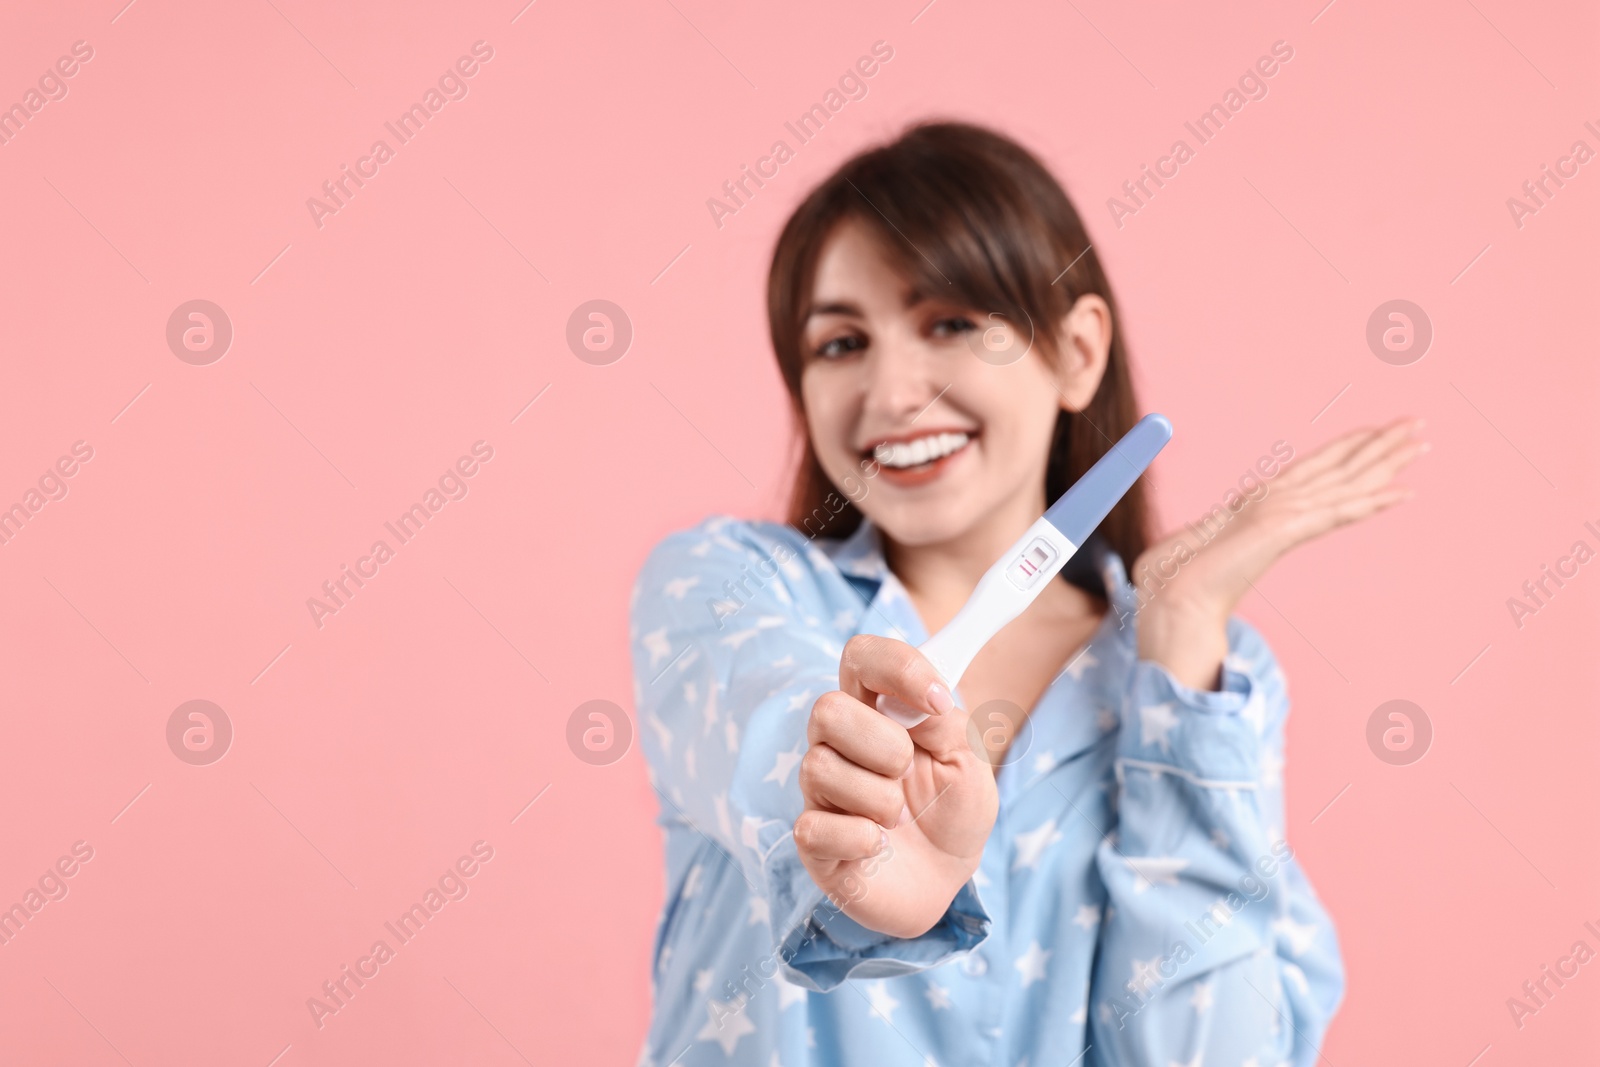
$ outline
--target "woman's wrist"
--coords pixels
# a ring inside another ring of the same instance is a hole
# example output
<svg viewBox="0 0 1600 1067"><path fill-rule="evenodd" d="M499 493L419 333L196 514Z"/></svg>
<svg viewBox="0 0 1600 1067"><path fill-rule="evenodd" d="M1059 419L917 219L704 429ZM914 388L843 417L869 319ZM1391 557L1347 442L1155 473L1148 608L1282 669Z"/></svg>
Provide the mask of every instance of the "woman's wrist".
<svg viewBox="0 0 1600 1067"><path fill-rule="evenodd" d="M1145 607L1137 617L1138 658L1160 664L1179 682L1195 690L1214 691L1220 688L1222 665L1228 649L1226 624L1228 613L1210 604L1187 599L1157 600Z"/></svg>

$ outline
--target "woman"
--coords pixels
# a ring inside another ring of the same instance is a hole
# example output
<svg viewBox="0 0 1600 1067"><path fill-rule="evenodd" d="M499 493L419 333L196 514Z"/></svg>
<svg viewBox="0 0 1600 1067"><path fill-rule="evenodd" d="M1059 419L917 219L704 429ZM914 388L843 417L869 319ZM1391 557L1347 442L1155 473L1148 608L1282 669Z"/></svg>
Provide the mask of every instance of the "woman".
<svg viewBox="0 0 1600 1067"><path fill-rule="evenodd" d="M1409 496L1391 479L1423 449L1413 421L1352 433L1285 467L1264 461L1262 490L1214 512L1204 545L1179 534L1147 547L1142 486L1134 486L1052 586L983 650L952 694L916 648L955 614L987 567L1139 417L1111 291L1066 193L1031 154L995 133L962 124L927 124L849 161L799 205L777 243L767 288L771 336L805 446L788 524L715 517L660 541L638 575L632 611L636 707L666 835L667 897L655 944L655 1013L641 1062L667 1064L1100 1064L1311 1065L1344 989L1336 932L1284 838L1281 774L1287 690L1271 649L1232 607L1287 548ZM885 692L931 714L908 731L874 709Z"/></svg>

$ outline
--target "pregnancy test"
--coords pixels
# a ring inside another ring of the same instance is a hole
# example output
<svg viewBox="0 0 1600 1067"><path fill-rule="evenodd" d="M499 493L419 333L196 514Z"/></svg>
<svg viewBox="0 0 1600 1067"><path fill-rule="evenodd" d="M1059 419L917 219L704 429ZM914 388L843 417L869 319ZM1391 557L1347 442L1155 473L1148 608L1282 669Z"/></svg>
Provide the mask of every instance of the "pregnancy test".
<svg viewBox="0 0 1600 1067"><path fill-rule="evenodd" d="M1022 536L981 578L969 599L951 621L918 649L941 675L952 695L972 660L989 640L1030 605L1130 488L1171 438L1173 426L1164 415L1153 413L1144 417L1079 479ZM919 724L929 716L892 695L879 694L876 708L907 729Z"/></svg>

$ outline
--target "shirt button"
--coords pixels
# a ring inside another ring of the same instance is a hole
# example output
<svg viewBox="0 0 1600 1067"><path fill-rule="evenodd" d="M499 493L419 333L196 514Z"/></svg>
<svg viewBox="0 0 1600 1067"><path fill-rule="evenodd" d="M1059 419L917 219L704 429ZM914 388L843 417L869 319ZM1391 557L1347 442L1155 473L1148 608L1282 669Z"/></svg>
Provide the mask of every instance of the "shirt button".
<svg viewBox="0 0 1600 1067"><path fill-rule="evenodd" d="M963 958L960 965L962 972L971 977L978 977L984 975L988 969L988 965L984 956L975 952Z"/></svg>

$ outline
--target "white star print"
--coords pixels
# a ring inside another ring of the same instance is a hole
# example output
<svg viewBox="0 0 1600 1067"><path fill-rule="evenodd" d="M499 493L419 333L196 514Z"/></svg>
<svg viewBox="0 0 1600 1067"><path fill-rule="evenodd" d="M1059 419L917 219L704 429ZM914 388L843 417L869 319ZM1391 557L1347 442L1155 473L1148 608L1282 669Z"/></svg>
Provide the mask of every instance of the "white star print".
<svg viewBox="0 0 1600 1067"><path fill-rule="evenodd" d="M1087 931L1092 931L1099 925L1101 914L1099 906L1086 904L1080 906L1072 922Z"/></svg>
<svg viewBox="0 0 1600 1067"><path fill-rule="evenodd" d="M953 1006L950 997L950 991L946 988L930 981L924 992L933 1010L948 1010Z"/></svg>
<svg viewBox="0 0 1600 1067"><path fill-rule="evenodd" d="M698 543L689 550L690 554L700 558L704 558L711 547L711 543L708 539Z"/></svg>
<svg viewBox="0 0 1600 1067"><path fill-rule="evenodd" d="M1052 769L1055 761L1053 753L1049 751L1045 751L1037 754L1033 763L1033 768L1036 774L1041 774L1047 772Z"/></svg>
<svg viewBox="0 0 1600 1067"><path fill-rule="evenodd" d="M1178 724L1178 719L1173 713L1174 704L1170 702L1140 706L1141 744L1157 743L1164 752L1170 752L1169 732Z"/></svg>
<svg viewBox="0 0 1600 1067"><path fill-rule="evenodd" d="M772 662L771 666L775 669L784 669L794 666L795 662L793 655L787 654L781 658Z"/></svg>
<svg viewBox="0 0 1600 1067"><path fill-rule="evenodd" d="M708 1022L696 1036L700 1041L715 1041L721 1045L725 1056L731 1056L740 1038L745 1035L756 1033L756 1028L743 1011L747 997L741 993L732 1000L717 1002L707 1000Z"/></svg>
<svg viewBox="0 0 1600 1067"><path fill-rule="evenodd" d="M1043 950L1037 940L1033 940L1028 950L1014 961L1014 965L1021 974L1022 988L1026 989L1033 981L1044 981L1046 977L1046 969L1049 957L1053 954L1053 950Z"/></svg>
<svg viewBox="0 0 1600 1067"><path fill-rule="evenodd" d="M660 746L665 754L670 755L673 735L670 730L653 712L645 721L656 733Z"/></svg>
<svg viewBox="0 0 1600 1067"><path fill-rule="evenodd" d="M759 818L751 816L744 816L741 825L741 843L753 850L759 851L759 829L763 822Z"/></svg>
<svg viewBox="0 0 1600 1067"><path fill-rule="evenodd" d="M715 723L718 715L718 682L714 679L708 684L707 700L702 710L703 728L703 735L709 734Z"/></svg>
<svg viewBox="0 0 1600 1067"><path fill-rule="evenodd" d="M806 690L797 694L790 698L788 706L786 710L791 712L802 709L808 702L811 696L810 690Z"/></svg>
<svg viewBox="0 0 1600 1067"><path fill-rule="evenodd" d="M901 1004L891 996L884 981L880 980L868 986L868 995L871 1013L892 1026L892 1011Z"/></svg>
<svg viewBox="0 0 1600 1067"><path fill-rule="evenodd" d="M788 776L801 759L801 744L797 743L794 748L786 752L777 753L773 768L763 777L762 781L776 781L780 787L786 786Z"/></svg>
<svg viewBox="0 0 1600 1067"><path fill-rule="evenodd" d="M1270 748L1264 748L1260 754L1261 772L1261 784L1269 788L1280 786L1282 782L1282 771L1284 764L1283 758L1274 750Z"/></svg>
<svg viewBox="0 0 1600 1067"><path fill-rule="evenodd" d="M1294 984L1302 995L1309 995L1309 983L1302 969L1293 963L1285 962L1282 966L1284 976Z"/></svg>
<svg viewBox="0 0 1600 1067"><path fill-rule="evenodd" d="M1169 1067L1202 1067L1202 1061L1203 1051L1197 1051L1193 1059L1185 1063L1180 1063L1176 1061L1169 1061Z"/></svg>
<svg viewBox="0 0 1600 1067"><path fill-rule="evenodd" d="M1032 831L1017 834L1015 838L1016 855L1011 868L1014 871L1025 868L1031 869L1036 868L1043 853L1051 843L1061 840L1062 836L1057 829L1056 819L1052 818Z"/></svg>
<svg viewBox="0 0 1600 1067"><path fill-rule="evenodd" d="M835 628L843 630L853 628L856 618L855 614L847 609L841 609L834 617L832 621Z"/></svg>
<svg viewBox="0 0 1600 1067"><path fill-rule="evenodd" d="M1081 1026L1086 1023L1088 1011L1088 1003L1087 1000L1069 1017L1070 1021Z"/></svg>
<svg viewBox="0 0 1600 1067"><path fill-rule="evenodd" d="M1143 995L1149 993L1152 988L1160 985L1162 980L1158 968L1161 958L1157 956L1146 960L1133 959L1131 986Z"/></svg>
<svg viewBox="0 0 1600 1067"><path fill-rule="evenodd" d="M728 750L731 753L737 751L738 745L738 724L736 720L730 718L725 725L725 737Z"/></svg>
<svg viewBox="0 0 1600 1067"><path fill-rule="evenodd" d="M1099 662L1087 646L1066 667L1063 672L1072 675L1075 682L1081 682L1084 671L1090 667L1098 665Z"/></svg>
<svg viewBox="0 0 1600 1067"><path fill-rule="evenodd" d="M753 628L732 633L723 639L721 643L729 646L736 650L746 641L755 636L758 632L758 628L752 627Z"/></svg>
<svg viewBox="0 0 1600 1067"><path fill-rule="evenodd" d="M693 987L696 992L704 993L710 986L714 976L714 970L710 968L697 970L693 983Z"/></svg>
<svg viewBox="0 0 1600 1067"><path fill-rule="evenodd" d="M686 900L695 896L698 892L703 869L700 864L695 864L687 871L681 897Z"/></svg>
<svg viewBox="0 0 1600 1067"><path fill-rule="evenodd" d="M1196 983L1189 1002L1197 1014L1205 1014L1214 1004L1214 985L1209 982Z"/></svg>
<svg viewBox="0 0 1600 1067"><path fill-rule="evenodd" d="M730 811L728 801L728 794L725 790L714 795L713 800L719 830L723 837L731 841L733 837Z"/></svg>
<svg viewBox="0 0 1600 1067"><path fill-rule="evenodd" d="M749 899L749 913L747 925L757 925L764 922L770 923L771 919L769 902L765 897L752 895Z"/></svg>
<svg viewBox="0 0 1600 1067"><path fill-rule="evenodd" d="M664 626L644 635L641 642L650 655L649 667L654 668L663 659L667 658L671 651L671 646L666 637L667 627Z"/></svg>
<svg viewBox="0 0 1600 1067"><path fill-rule="evenodd" d="M685 748L684 760L687 776L692 779L697 778L696 751L691 744Z"/></svg>
<svg viewBox="0 0 1600 1067"><path fill-rule="evenodd" d="M991 883L990 879L986 876L980 867L974 871L972 878L975 885L981 888L989 886Z"/></svg>
<svg viewBox="0 0 1600 1067"><path fill-rule="evenodd" d="M1139 857L1123 856L1124 861L1134 872L1136 876L1134 887L1135 895L1142 892L1154 885L1177 885L1176 874L1190 865L1188 860L1175 857Z"/></svg>
<svg viewBox="0 0 1600 1067"><path fill-rule="evenodd" d="M675 578L666 582L663 591L664 595L669 596L681 601L685 596L700 580L698 576Z"/></svg>
<svg viewBox="0 0 1600 1067"><path fill-rule="evenodd" d="M1289 942L1292 954L1298 957L1310 949L1314 942L1319 928L1313 924L1299 924L1287 915L1274 920L1271 924L1271 929Z"/></svg>

